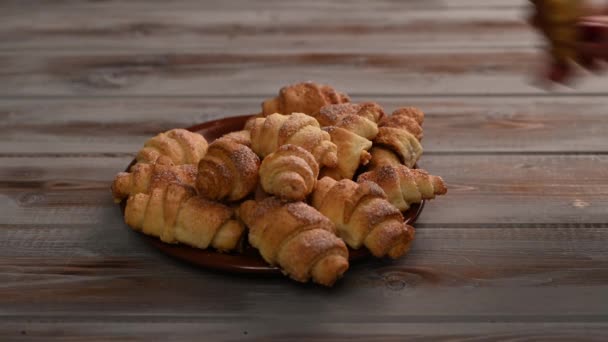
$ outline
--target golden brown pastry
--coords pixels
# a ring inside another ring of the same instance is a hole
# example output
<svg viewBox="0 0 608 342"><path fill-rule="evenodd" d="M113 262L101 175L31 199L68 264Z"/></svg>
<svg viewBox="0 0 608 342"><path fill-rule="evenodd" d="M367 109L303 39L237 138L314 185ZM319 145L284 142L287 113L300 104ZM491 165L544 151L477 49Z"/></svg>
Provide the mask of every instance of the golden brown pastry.
<svg viewBox="0 0 608 342"><path fill-rule="evenodd" d="M392 258L398 258L408 251L414 236L414 228L404 223L404 219L400 211L386 200L386 196L381 188L377 184L370 182L363 182L359 184L347 179L337 181L327 176L318 181L312 196L312 205L335 224L339 235L351 248L357 249L364 245L376 257L388 256Z"/></svg>
<svg viewBox="0 0 608 342"><path fill-rule="evenodd" d="M380 146L373 146L369 151L371 158L367 166L367 170L374 170L382 166L387 165L401 165L401 162L398 156L390 150L384 147Z"/></svg>
<svg viewBox="0 0 608 342"><path fill-rule="evenodd" d="M262 105L262 115L265 116L276 113L289 114L297 112L312 115L316 115L321 107L331 104L336 104L349 102L350 100L346 94L338 92L330 86L309 82L304 82L286 86L281 88L277 97L264 101Z"/></svg>
<svg viewBox="0 0 608 342"><path fill-rule="evenodd" d="M380 122L385 115L384 110L378 103L372 102L365 102L360 104L356 107L357 115L365 118L376 123Z"/></svg>
<svg viewBox="0 0 608 342"><path fill-rule="evenodd" d="M196 186L201 196L214 200L221 200L236 201L244 198L254 190L258 182L258 171L260 164L260 159L250 148L245 145L237 143L234 139L228 138L220 138L211 143L207 153L198 166L198 173Z"/></svg>
<svg viewBox="0 0 608 342"><path fill-rule="evenodd" d="M265 157L260 166L259 173L261 186L266 193L272 194L280 198L297 201L305 199L307 195L311 193L316 183L319 173L319 166L311 153L300 147L295 145L288 144L282 146L276 151Z"/></svg>
<svg viewBox="0 0 608 342"><path fill-rule="evenodd" d="M164 189L160 188L152 190L150 194L137 194L129 197L125 210L125 222L135 230L158 237L163 241L169 243L181 243L203 249L210 247L223 251L234 250L239 244L245 230L243 224L238 220L234 219L234 210L221 204L204 199L195 195L194 189L174 182Z"/></svg>
<svg viewBox="0 0 608 342"><path fill-rule="evenodd" d="M330 134L332 142L337 145L338 164L336 168L323 168L321 172L321 176L328 176L337 180L344 179L352 179L356 171L360 165L366 165L372 156L367 152L372 146L372 142L346 129L338 127L330 126L323 129Z"/></svg>
<svg viewBox="0 0 608 342"><path fill-rule="evenodd" d="M442 195L447 193L447 188L442 178L437 176L429 175L425 170L417 169L410 169L403 165L386 165L372 171L361 174L358 178L358 182L363 182L370 181L379 185L387 195L388 201L402 211L409 209L410 205L414 203L419 203L423 200L433 199L437 195Z"/></svg>
<svg viewBox="0 0 608 342"><path fill-rule="evenodd" d="M403 129L415 136L421 142L423 135L423 130L421 126L424 119L424 113L420 110L414 107L404 107L396 110L389 116L383 118L378 125L381 127L393 127Z"/></svg>
<svg viewBox="0 0 608 342"><path fill-rule="evenodd" d="M400 158L401 163L409 167L413 167L422 154L423 150L421 145L414 135L403 129L392 127L380 127L379 132L374 141L374 146L380 146L385 148L396 154Z"/></svg>
<svg viewBox="0 0 608 342"><path fill-rule="evenodd" d="M160 164L169 165L181 165L186 164L197 165L201 158L205 155L208 145L206 140L202 135L182 129L173 129L157 135L147 141L137 155L136 159L138 163Z"/></svg>
<svg viewBox="0 0 608 342"><path fill-rule="evenodd" d="M335 126L344 128L354 133L367 139L372 140L378 133L378 123L384 115L383 109L377 103L367 102L369 103L355 104L349 103L324 106L315 117L322 126Z"/></svg>
<svg viewBox="0 0 608 342"><path fill-rule="evenodd" d="M112 192L114 200L117 203L131 195L138 193L148 193L155 188L165 188L171 183L176 182L191 186L194 186L197 174L197 167L189 164L171 166L158 164L142 164L136 163L130 170L130 172L122 172L118 173L112 185Z"/></svg>
<svg viewBox="0 0 608 342"><path fill-rule="evenodd" d="M318 122L312 117L302 113L295 113L288 115L283 115L276 113L263 118L257 118L251 121L248 127L250 131L252 146L253 151L263 158L275 151L281 146L287 144L291 144L299 146L305 149L311 153L320 166L336 167L337 163L337 148L335 144L331 142L330 135L322 130Z"/></svg>
<svg viewBox="0 0 608 342"><path fill-rule="evenodd" d="M221 139L229 139L239 144L244 145L248 147L251 147L251 142L250 131L248 130L241 130L239 131L231 132L226 134L221 137Z"/></svg>
<svg viewBox="0 0 608 342"><path fill-rule="evenodd" d="M264 260L270 264L279 266L286 275L299 282L306 282L312 278L313 282L327 286L332 286L348 268L348 251L343 241L335 235L335 227L328 219L313 208L303 202L296 202L288 203L280 200L275 197L269 197L260 202L248 201L244 202L239 209L239 215L249 228L249 241L252 246L258 249Z"/></svg>
<svg viewBox="0 0 608 342"><path fill-rule="evenodd" d="M399 108L398 108L394 111L393 112L391 116L404 116L409 117L415 120L419 125L423 125L425 115L423 111L416 107L401 107Z"/></svg>

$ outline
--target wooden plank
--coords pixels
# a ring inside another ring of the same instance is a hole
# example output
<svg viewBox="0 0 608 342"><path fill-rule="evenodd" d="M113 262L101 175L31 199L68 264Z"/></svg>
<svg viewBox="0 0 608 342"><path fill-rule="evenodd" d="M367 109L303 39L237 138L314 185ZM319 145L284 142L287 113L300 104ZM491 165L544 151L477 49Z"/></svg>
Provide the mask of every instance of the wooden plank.
<svg viewBox="0 0 608 342"><path fill-rule="evenodd" d="M608 289L607 147L603 133L608 127L605 105L606 79L588 79L575 90L559 89L566 97L548 95L528 83L538 62L536 37L520 19L527 3L503 0L391 1L194 1L141 1L7 0L0 5L0 227L0 340L128 340L141 339L394 341L409 340L608 340L608 309L603 299ZM280 85L305 79L330 83L353 94L356 100L376 99L390 108L405 104L419 106L427 112L424 167L444 177L451 187L448 195L428 204L417 226L417 239L409 256L397 261L368 261L352 265L345 278L332 289L297 284L281 277L252 277L223 274L191 267L162 255L126 227L108 191L113 175L124 168L144 139L161 130L255 110L264 97L274 94Z"/></svg>
<svg viewBox="0 0 608 342"><path fill-rule="evenodd" d="M479 224L500 227L531 225L603 227L606 223L606 209L608 202L608 185L605 181L608 176L608 155L462 155L456 156L439 154L424 156L420 165L431 173L442 176L449 185L449 194L429 203L419 221L419 225L427 227L474 225ZM115 174L123 170L130 161L130 157L79 157L63 158L38 156L27 158L2 158L0 165L0 193L5 204L0 209L0 217L4 217L4 224L99 224L111 219L119 223L120 217L118 209L112 202L109 191L110 184Z"/></svg>
<svg viewBox="0 0 608 342"><path fill-rule="evenodd" d="M126 228L113 224L76 225L1 227L0 316L3 322L21 322L25 319L36 322L125 323L158 322L222 324L249 322L261 333L270 321L294 329L299 321L298 331L309 325L316 326L324 322L349 325L365 323L369 327L405 323L469 323L492 322L521 323L606 323L608 309L599 298L605 293L608 277L607 228L545 228L523 227L518 229L462 228L420 229L412 253L397 262L371 261L352 265L345 278L331 291L311 285L302 286L281 277L238 276L201 270L175 261L154 250ZM374 303L361 310L363 301Z"/></svg>
<svg viewBox="0 0 608 342"><path fill-rule="evenodd" d="M184 127L214 119L257 112L263 97L208 98L107 98L57 99L7 99L0 102L0 153L5 155L44 154L131 154L138 150L144 141L158 132L176 127ZM492 152L511 153L607 153L608 145L602 133L608 131L607 98L603 96L594 97L564 96L534 97L357 97L353 101L377 100L389 112L398 106L411 105L419 107L426 112L424 147L427 154L440 153L488 153Z"/></svg>
<svg viewBox="0 0 608 342"><path fill-rule="evenodd" d="M519 3L508 0L424 0L401 2L397 2L389 0L380 0L370 3L364 0L338 0L330 2L319 0L311 0L304 2L289 2L277 0L261 0L252 2L247 0L235 0L223 2L202 2L194 0L175 0L168 2L161 0L134 0L124 1L118 0L96 1L62 0L3 0L7 14L15 12L36 9L68 11L74 8L84 8L97 11L112 9L126 10L141 9L139 10L162 9L166 10L177 9L236 10L243 9L251 10L278 9L288 11L298 11L303 9L318 8L325 11L374 10L406 8L411 10L422 9L468 8L470 9L483 8L504 9L525 6Z"/></svg>
<svg viewBox="0 0 608 342"><path fill-rule="evenodd" d="M245 54L116 52L93 56L77 53L29 54L25 56L21 53L0 56L0 96L109 96L113 95L162 96L187 95L191 96L214 95L267 95L276 93L277 85L309 80L330 84L356 95L407 95L419 94L432 95L455 94L542 94L546 91L530 84L536 68L542 61L536 51L510 51L506 49L493 51L447 51L396 54L390 53L350 54L346 53L310 54L279 54L249 53ZM559 89L559 93L584 93L605 94L608 84L608 78L590 78L573 89Z"/></svg>
<svg viewBox="0 0 608 342"><path fill-rule="evenodd" d="M535 227L531 225L518 227L496 228L490 225L463 225L457 228L421 226L417 229L415 245L410 255L396 262L382 261L359 262L353 265L354 280L345 281L357 287L389 287L399 291L402 286L419 287L435 286L444 287L484 287L591 286L605 285L608 278L608 260L605 241L608 236L608 226L600 227ZM6 276L10 273L20 274L20 278L6 279L0 289L15 289L19 287L36 288L44 286L44 281L74 276L74 281L96 281L106 277L161 277L199 277L199 270L184 266L161 254L125 225L120 217L108 216L106 222L86 224L65 224L1 225L0 275Z"/></svg>
<svg viewBox="0 0 608 342"><path fill-rule="evenodd" d="M173 340L199 340L203 335L205 340L223 341L245 339L255 341L283 340L298 341L343 341L362 340L375 342L394 341L435 341L478 340L483 341L506 340L541 340L604 341L608 336L606 323L504 323L500 322L468 323L414 323L402 322L394 323L360 322L352 324L337 322L325 322L312 326L298 326L295 321L285 326L275 326L271 329L262 322L257 321L216 322L194 321L142 322L106 321L102 323L81 323L69 321L51 322L23 321L16 323L12 322L3 324L0 328L0 338L15 341L41 340L50 341L72 339L79 340L88 339L108 341L145 341L162 339Z"/></svg>
<svg viewBox="0 0 608 342"><path fill-rule="evenodd" d="M132 3L103 4L95 3L85 6L61 4L38 10L36 21L31 21L31 10L9 10L0 22L0 52L9 52L19 49L78 51L85 53L102 50L158 49L164 51L213 51L217 53L246 53L255 50L277 53L312 52L364 52L385 51L402 52L433 48L457 50L474 48L519 47L533 47L539 43L538 38L524 20L527 8L520 6L498 10L479 4L473 7L454 7L443 4L438 6L433 4L412 7L412 2L394 2L383 4L376 2L353 3L349 2L306 2L298 5L295 11L293 4L277 3L244 2L242 7L233 7L235 3L217 4L210 8L204 4L183 1L169 5L163 3L141 4L137 7Z"/></svg>

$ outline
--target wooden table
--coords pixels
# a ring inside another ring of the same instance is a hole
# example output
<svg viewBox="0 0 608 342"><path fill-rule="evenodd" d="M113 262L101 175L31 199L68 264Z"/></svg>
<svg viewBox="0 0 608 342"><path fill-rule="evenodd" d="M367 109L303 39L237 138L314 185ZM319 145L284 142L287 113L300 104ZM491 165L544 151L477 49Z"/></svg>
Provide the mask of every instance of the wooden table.
<svg viewBox="0 0 608 342"><path fill-rule="evenodd" d="M608 77L588 77L573 89L559 88L549 93L532 85L534 71L541 63L539 45L541 41L523 20L528 1L489 0L403 1L193 1L86 1L4 0L0 7L0 340L91 338L102 340L148 339L225 340L308 339L380 341L463 339L608 339ZM297 284L281 277L258 278L217 273L191 267L160 254L126 227L108 189L115 173L123 169L146 138L164 130L228 116L258 111L261 100L275 94L280 86L302 80L315 80L348 92L355 101L376 100L389 110L402 105L420 106L426 113L423 167L449 182L449 195L428 204L417 226L417 239L411 254L398 262L372 261L353 265L343 280L332 289Z"/></svg>

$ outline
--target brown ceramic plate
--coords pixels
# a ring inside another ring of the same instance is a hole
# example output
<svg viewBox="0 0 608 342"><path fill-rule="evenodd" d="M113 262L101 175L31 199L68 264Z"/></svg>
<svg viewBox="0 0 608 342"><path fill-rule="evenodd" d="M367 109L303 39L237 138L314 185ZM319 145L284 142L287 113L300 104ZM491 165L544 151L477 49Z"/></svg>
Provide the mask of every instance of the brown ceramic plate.
<svg viewBox="0 0 608 342"><path fill-rule="evenodd" d="M141 237L149 243L164 253L186 262L205 268L236 273L259 274L281 274L279 268L268 265L254 248L248 245L244 246L242 251L238 253L220 253L212 249L203 250L179 244L168 244L161 241L157 238L140 233ZM229 132L241 130L249 115L214 120L193 126L186 129L202 134L210 142ZM424 206L424 202L418 205L414 205L407 211L403 213L408 224L413 224L420 214ZM365 249L349 250L349 258L350 262L368 258L369 252ZM121 208L124 212L126 199L121 204ZM133 159L127 170L135 163Z"/></svg>

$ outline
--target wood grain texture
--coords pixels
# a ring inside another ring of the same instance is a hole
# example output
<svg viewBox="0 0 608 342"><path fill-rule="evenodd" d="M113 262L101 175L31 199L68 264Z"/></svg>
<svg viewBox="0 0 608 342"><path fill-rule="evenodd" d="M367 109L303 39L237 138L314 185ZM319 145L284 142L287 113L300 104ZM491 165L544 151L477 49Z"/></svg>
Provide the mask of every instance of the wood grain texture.
<svg viewBox="0 0 608 342"><path fill-rule="evenodd" d="M489 155L425 155L419 165L431 173L441 175L449 186L449 194L429 203L418 221L419 225L427 227L473 225L478 224L503 227L527 225L592 226L605 226L608 196L608 156L602 155ZM117 207L112 203L109 187L115 174L124 169L133 157L92 157L80 156L59 158L34 156L22 158L2 158L0 170L0 194L5 202L0 212L5 224L98 224L118 214Z"/></svg>
<svg viewBox="0 0 608 342"><path fill-rule="evenodd" d="M354 94L497 94L508 93L541 94L531 77L544 62L538 51L539 39L525 23L526 7L500 2L496 4L441 2L342 2L327 4L308 2L294 6L270 1L252 5L228 3L204 6L190 0L170 4L154 3L137 12L138 2L118 3L88 3L79 6L69 2L46 8L38 2L10 7L0 25L0 38L5 43L0 53L0 96L142 95L147 96L183 95L272 94L279 84L311 79L349 89ZM559 92L605 94L606 79L587 79L577 90L558 88ZM30 20L31 6L37 6L40 15L34 23Z"/></svg>
<svg viewBox="0 0 608 342"><path fill-rule="evenodd" d="M540 324L606 324L605 305L597 299L605 296L608 267L605 239L608 229L536 228L502 229L474 228L418 229L419 236L410 255L397 262L371 262L354 265L344 279L332 290L296 284L281 277L259 278L229 275L196 269L167 258L149 247L123 226L119 218L112 224L97 224L3 228L0 270L3 332L17 326L36 336L36 329L50 329L50 325L82 327L84 334L102 332L86 328L94 324L107 327L118 326L118 332L127 329L144 336L149 332L146 325L135 328L134 324L159 324L164 332L167 324L200 324L200 330L233 336L235 328L259 337L287 334L322 335L332 333L338 338L359 335L375 337L413 334L400 324L423 325L432 323L447 326L436 333L449 335L476 324L486 324L496 332L506 325L528 325L528 329L515 333L525 336L540 328ZM574 333L579 330L564 329L558 331ZM18 236L29 232L27 240ZM365 306L363 299L374 304Z"/></svg>
<svg viewBox="0 0 608 342"><path fill-rule="evenodd" d="M236 5L234 1L216 4L210 8L195 1L172 1L170 5L160 2L146 2L144 9L134 10L135 2L107 3L63 3L37 9L37 19L32 22L30 6L15 7L0 15L0 38L3 42L0 53L16 49L43 50L67 49L84 53L102 49L151 49L189 51L211 51L224 53L249 52L254 49L272 52L332 52L344 50L350 52L364 52L390 50L394 52L431 49L461 50L470 48L531 47L541 42L525 22L526 10L525 3L496 10L491 4L461 5L428 1L414 2L355 2L349 1L327 2L307 1L296 5L276 2L258 2L254 5L244 2Z"/></svg>
<svg viewBox="0 0 608 342"><path fill-rule="evenodd" d="M504 323L500 322L474 323L377 323L359 322L354 324L325 322L312 328L293 325L274 327L270 333L265 323L248 321L233 324L219 323L207 323L199 321L179 322L152 322L143 320L139 322L119 322L89 323L67 322L31 322L9 323L0 328L0 337L4 337L17 341L29 341L43 338L50 341L70 339L97 339L105 341L148 341L152 339L185 340L199 339L201 335L210 340L233 341L258 341L279 340L302 341L343 341L362 340L375 342L394 341L465 341L530 340L604 341L607 337L605 323ZM376 334L369 332L377 326L382 329L384 333Z"/></svg>
<svg viewBox="0 0 608 342"><path fill-rule="evenodd" d="M131 154L138 150L145 139L162 131L177 127L184 127L214 119L259 111L263 97L250 97L126 98L31 99L0 101L0 155L83 154L89 155ZM607 153L608 145L602 133L608 131L608 97L553 96L543 97L435 97L428 98L412 96L396 97L357 97L353 101L375 100L383 105L388 113L399 106L414 105L426 112L424 147L426 154L444 153Z"/></svg>
<svg viewBox="0 0 608 342"><path fill-rule="evenodd" d="M324 1L238 0L225 1L165 0L7 0L0 3L0 281L0 341L73 340L131 341L138 340L449 341L535 340L600 341L608 340L608 152L607 77L589 77L571 89L556 87L551 94L533 84L533 75L543 63L540 38L524 23L528 2L505 0ZM254 277L231 275L195 268L160 254L126 226L108 188L115 174L124 169L144 140L161 131L222 117L256 112L263 98L274 95L281 85L304 80L328 83L351 94L355 101L376 100L390 109L404 105L419 106L426 112L423 167L445 178L449 186L448 195L428 203L418 223L416 240L409 256L395 262L372 260L354 265L333 289L297 284L281 277Z"/></svg>
<svg viewBox="0 0 608 342"><path fill-rule="evenodd" d="M246 0L235 0L228 2L199 2L195 0L175 0L168 3L162 0L106 0L102 1L90 0L86 1L76 0L4 0L8 10L25 10L29 8L36 8L45 9L56 8L67 9L77 7L84 7L93 9L114 8L136 9L142 9L142 5L155 6L162 8L185 8L215 10L224 8L236 10L241 9L257 10L264 7L273 8L280 8L293 11L306 7L310 7L336 11L355 8L370 9L379 9L397 6L405 6L410 9L427 8L487 8L500 9L518 7L523 5L509 0L444 0L438 1L414 0L403 3L387 0L378 0L370 7L369 2L362 0L339 0L331 2L320 0L312 0L305 2L287 2L279 0L262 0L254 2Z"/></svg>
<svg viewBox="0 0 608 342"><path fill-rule="evenodd" d="M368 287L387 287L397 291L407 287L426 288L429 284L438 287L519 287L602 286L608 279L608 258L604 241L608 236L608 227L575 227L536 227L532 225L498 228L491 225L462 225L456 228L438 226L428 227L423 225L417 228L417 239L412 253L397 262L383 261L358 262L353 264L353 272L348 272L343 286ZM0 265L4 277L2 291L13 291L25 286L40 287L55 286L44 281L66 277L65 282L58 282L57 286L64 286L71 282L67 277L74 276L74 282L111 277L185 277L196 278L203 274L214 274L218 280L248 279L253 284L261 284L268 280L269 285L290 282L282 277L260 277L259 283L250 277L211 272L187 266L161 254L125 225L118 213L104 222L89 224L55 224L3 225L0 233L2 237L0 254L4 259ZM13 297L6 297L3 301L27 300L27 292L21 295L11 292ZM48 296L45 301L59 300ZM124 296L118 292L112 296Z"/></svg>
<svg viewBox="0 0 608 342"><path fill-rule="evenodd" d="M542 94L546 91L534 85L534 75L539 69L543 60L536 50L505 49L492 51L440 51L400 53L295 53L277 54L262 52L241 54L161 52L129 52L115 51L92 55L59 51L24 55L19 53L0 55L0 96L169 96L233 95L253 94L261 97L276 93L277 86L307 80L330 84L342 89L348 89L352 95L380 96L384 95L505 94ZM589 77L575 89L563 87L555 89L560 93L606 94L607 78Z"/></svg>

